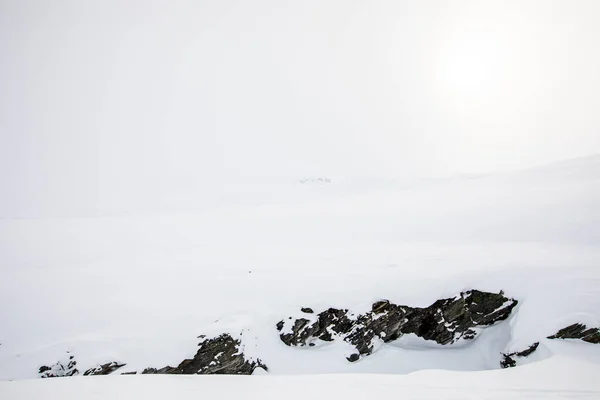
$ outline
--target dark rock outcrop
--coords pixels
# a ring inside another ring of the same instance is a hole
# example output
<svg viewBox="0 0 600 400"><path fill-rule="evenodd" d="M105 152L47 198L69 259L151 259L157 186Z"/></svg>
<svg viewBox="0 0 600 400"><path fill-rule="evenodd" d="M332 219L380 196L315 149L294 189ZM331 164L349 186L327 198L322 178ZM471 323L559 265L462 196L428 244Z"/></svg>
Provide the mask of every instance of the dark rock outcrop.
<svg viewBox="0 0 600 400"><path fill-rule="evenodd" d="M85 376L92 375L107 375L122 367L126 365L127 364L120 364L117 362L112 362L108 363L86 370L83 375Z"/></svg>
<svg viewBox="0 0 600 400"><path fill-rule="evenodd" d="M178 371L176 367L166 366L164 367L159 369L153 368L147 368L143 370L141 374L180 374L182 373Z"/></svg>
<svg viewBox="0 0 600 400"><path fill-rule="evenodd" d="M255 361L246 359L242 351L240 351L241 342L233 338L228 334L223 334L217 337L209 339L203 338L199 345L200 347L193 358L184 360L176 367L167 366L159 369L153 368L147 368L141 374L236 374L251 375L256 368L268 369L260 360Z"/></svg>
<svg viewBox="0 0 600 400"><path fill-rule="evenodd" d="M518 352L514 352L506 354L502 354L503 357L500 363L501 368L509 368L517 366L517 359L527 357L537 350L540 342L536 342L530 346L525 350Z"/></svg>
<svg viewBox="0 0 600 400"><path fill-rule="evenodd" d="M77 363L74 359L74 356L69 356L68 361L60 361L55 364L51 366L40 366L38 373L42 379L43 378L68 377L80 374L76 367Z"/></svg>
<svg viewBox="0 0 600 400"><path fill-rule="evenodd" d="M554 335L548 337L548 339L579 339L591 343L600 343L600 328L589 328L589 330L585 324L577 323L560 330Z"/></svg>
<svg viewBox="0 0 600 400"><path fill-rule="evenodd" d="M311 324L308 319L303 318L295 319L290 333L283 333L279 336L283 342L289 346L302 346L307 345L316 338L326 341L333 341L333 334L345 334L349 333L353 326L353 322L347 316L349 310L343 309L330 308L318 314L318 318L317 322ZM281 321L276 325L280 332L284 327L285 322ZM292 322L288 319L287 323Z"/></svg>
<svg viewBox="0 0 600 400"><path fill-rule="evenodd" d="M312 346L316 340L331 341L338 337L353 345L360 355L372 354L375 338L388 343L399 338L404 334L412 333L426 340L431 340L443 345L454 343L461 339L467 340L474 339L477 334L476 328L487 326L508 318L512 310L518 304L517 300L506 298L502 292L498 294L471 290L452 298L439 300L425 308L419 308L393 304L386 299L373 304L371 311L357 316L344 309L330 308L309 319L305 318L282 320L276 326L280 334L280 338L287 346ZM348 357L349 361L358 361L354 354Z"/></svg>

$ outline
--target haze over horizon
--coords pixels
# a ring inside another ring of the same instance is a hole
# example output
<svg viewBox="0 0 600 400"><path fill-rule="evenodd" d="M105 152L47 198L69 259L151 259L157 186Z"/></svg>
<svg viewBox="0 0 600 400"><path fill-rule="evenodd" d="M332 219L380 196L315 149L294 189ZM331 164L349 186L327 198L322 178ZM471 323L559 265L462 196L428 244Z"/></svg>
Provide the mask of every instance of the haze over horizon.
<svg viewBox="0 0 600 400"><path fill-rule="evenodd" d="M0 1L0 181L3 191L0 202L0 216L49 215L90 210L132 209L157 199L202 195L224 182L307 177L363 177L408 178L515 170L600 153L600 56L599 1L510 1L506 2L446 1L403 2L393 1L253 1L112 1L94 2Z"/></svg>

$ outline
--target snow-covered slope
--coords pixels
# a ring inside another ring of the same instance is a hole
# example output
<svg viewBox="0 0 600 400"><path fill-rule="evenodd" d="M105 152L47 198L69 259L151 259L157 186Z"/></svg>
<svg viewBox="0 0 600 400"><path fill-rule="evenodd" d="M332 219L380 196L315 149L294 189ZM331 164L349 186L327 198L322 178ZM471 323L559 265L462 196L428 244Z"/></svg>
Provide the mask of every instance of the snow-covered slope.
<svg viewBox="0 0 600 400"><path fill-rule="evenodd" d="M157 210L153 213L44 218L0 219L0 252L3 272L0 284L0 380L36 378L39 367L75 359L80 372L114 360L128 364L118 372L140 371L148 367L174 365L195 354L199 335L216 335L226 332L242 341L244 354L268 364L270 374L355 373L407 373L423 369L474 370L498 369L502 352L520 351L538 340L541 347L523 362L543 360L549 370L560 364L553 356L574 358L570 370L600 371L600 344L545 339L575 321L600 327L600 156L514 173L411 182L334 180L326 185L309 185L291 182L227 185L183 211ZM339 340L316 348L296 348L283 345L274 326L283 318L298 315L301 306L321 310L334 306L364 313L376 301L383 299L420 308L472 288L497 293L501 290L520 301L509 319L482 330L478 338L469 344L442 346L408 335L395 342L383 344L371 355L351 364L346 358L352 349ZM44 390L36 385L3 385L0 390ZM130 381L141 390L153 390L149 379ZM93 384L78 380L78 390L93 390ZM186 381L160 378L167 386ZM441 379L448 373L432 374L428 379ZM123 380L108 384L116 390ZM348 383L355 378L334 377ZM285 388L285 379L273 384ZM53 383L59 392L64 383ZM388 378L372 377L374 383Z"/></svg>
<svg viewBox="0 0 600 400"><path fill-rule="evenodd" d="M239 398L268 400L293 399L304 399L308 397L354 399L399 397L413 399L454 399L458 400L503 399L597 399L600 395L600 384L597 378L598 367L581 361L556 356L551 360L510 370L470 372L424 371L402 376L363 374L295 376L257 376L253 377L209 376L129 376L99 377L7 382L0 382L0 393L3 399L20 400L39 399L43 398L51 400L80 399L92 400L101 399L144 399L148 400L174 398L183 400L200 398L229 399Z"/></svg>

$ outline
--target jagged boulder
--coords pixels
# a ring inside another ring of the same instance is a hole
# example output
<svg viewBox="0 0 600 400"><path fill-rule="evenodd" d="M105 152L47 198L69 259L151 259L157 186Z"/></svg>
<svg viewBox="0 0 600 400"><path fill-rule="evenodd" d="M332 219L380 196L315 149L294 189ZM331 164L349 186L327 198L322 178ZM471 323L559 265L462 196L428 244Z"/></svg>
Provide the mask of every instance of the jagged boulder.
<svg viewBox="0 0 600 400"><path fill-rule="evenodd" d="M349 332L354 323L348 317L348 310L343 309L330 308L322 312L317 315L317 321L313 323L309 320L305 318L296 319L293 323L292 330L288 333L283 333L279 336L283 342L289 346L302 346L307 345L313 340L317 338L324 341L333 341L333 334L344 334ZM280 331L283 329L285 323L282 320L277 326Z"/></svg>
<svg viewBox="0 0 600 400"><path fill-rule="evenodd" d="M106 375L110 374L116 370L126 365L127 364L122 364L113 361L113 362L108 363L86 370L83 375L85 376L92 375Z"/></svg>
<svg viewBox="0 0 600 400"><path fill-rule="evenodd" d="M600 343L600 328L589 328L589 330L585 324L576 323L558 331L555 335L549 336L548 339L579 339L591 343Z"/></svg>
<svg viewBox="0 0 600 400"><path fill-rule="evenodd" d="M60 361L53 365L49 366L44 365L40 367L38 373L41 378L69 377L80 374L76 367L77 363L74 359L74 356L70 355L68 360L64 361Z"/></svg>
<svg viewBox="0 0 600 400"><path fill-rule="evenodd" d="M523 358L527 357L537 350L540 342L536 342L530 346L526 349L522 351L518 352L514 352L506 354L502 353L502 359L500 363L501 368L509 368L517 366L517 358Z"/></svg>
<svg viewBox="0 0 600 400"><path fill-rule="evenodd" d="M505 297L502 292L498 294L471 290L451 298L439 300L428 307L421 308L397 305L385 300L374 303L370 312L358 315L351 314L347 309L330 308L312 317L282 320L276 326L280 334L280 338L287 346L314 346L316 340L331 341L336 337L346 341L356 348L358 355L353 354L347 359L352 362L357 361L360 355L367 355L372 353L376 339L388 342L396 340L404 334L412 333L426 340L431 340L443 345L454 343L461 339L467 340L474 339L477 334L476 328L487 326L508 318L512 310L518 304L517 300Z"/></svg>
<svg viewBox="0 0 600 400"><path fill-rule="evenodd" d="M236 374L251 375L256 368L268 369L259 359L255 361L247 359L242 351L240 350L241 342L235 339L229 334L223 334L217 337L209 339L202 337L197 353L193 358L184 360L176 367L167 366L159 369L153 368L147 368L141 374Z"/></svg>

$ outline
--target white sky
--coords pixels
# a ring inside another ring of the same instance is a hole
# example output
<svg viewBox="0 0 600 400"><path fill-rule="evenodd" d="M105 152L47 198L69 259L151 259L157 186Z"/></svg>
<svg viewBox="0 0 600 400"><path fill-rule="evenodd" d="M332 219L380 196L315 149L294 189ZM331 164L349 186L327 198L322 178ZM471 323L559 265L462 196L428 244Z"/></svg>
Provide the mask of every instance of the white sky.
<svg viewBox="0 0 600 400"><path fill-rule="evenodd" d="M174 187L267 177L344 176L411 177L515 169L600 152L600 1L517 0L513 1L287 0L156 1L0 0L0 216L20 216L68 210L83 203L100 210L104 204L129 204L169 192Z"/></svg>

